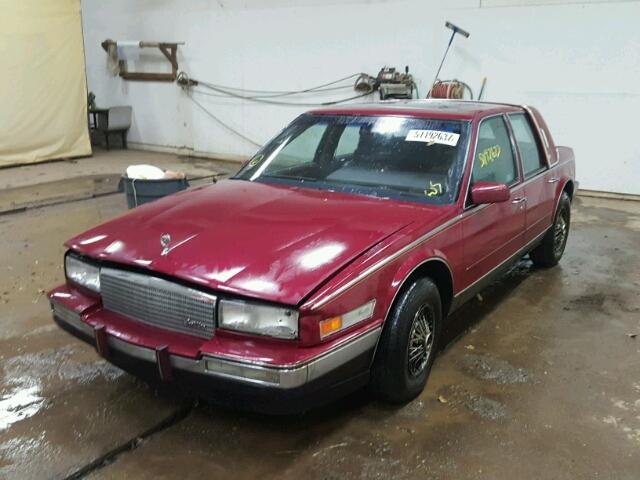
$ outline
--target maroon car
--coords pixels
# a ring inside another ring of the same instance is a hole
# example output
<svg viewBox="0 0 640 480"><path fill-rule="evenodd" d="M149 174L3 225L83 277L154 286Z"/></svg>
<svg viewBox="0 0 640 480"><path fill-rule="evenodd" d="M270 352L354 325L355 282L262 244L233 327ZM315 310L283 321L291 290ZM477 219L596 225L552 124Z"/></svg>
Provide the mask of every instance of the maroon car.
<svg viewBox="0 0 640 480"><path fill-rule="evenodd" d="M367 384L379 399L405 403L424 389L446 316L528 253L535 266L552 267L562 257L569 230L571 201L576 187L572 149L556 146L543 118L534 108L513 105L455 101L412 101L316 110L300 116L253 157L233 178L210 186L195 188L140 207L69 240L65 261L66 283L50 292L54 318L61 327L92 344L109 361L146 379L169 382L229 403L274 412L304 409Z"/></svg>

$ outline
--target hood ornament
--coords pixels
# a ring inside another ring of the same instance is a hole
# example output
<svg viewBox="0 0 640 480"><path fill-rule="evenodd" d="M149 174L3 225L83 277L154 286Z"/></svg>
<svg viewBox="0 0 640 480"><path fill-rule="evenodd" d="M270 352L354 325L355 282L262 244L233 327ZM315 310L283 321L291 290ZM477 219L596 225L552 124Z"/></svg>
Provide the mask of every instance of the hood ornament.
<svg viewBox="0 0 640 480"><path fill-rule="evenodd" d="M169 252L171 250L169 246L171 241L171 236L167 233L165 233L160 236L160 243L163 248L162 252L161 253L162 256L166 256Z"/></svg>

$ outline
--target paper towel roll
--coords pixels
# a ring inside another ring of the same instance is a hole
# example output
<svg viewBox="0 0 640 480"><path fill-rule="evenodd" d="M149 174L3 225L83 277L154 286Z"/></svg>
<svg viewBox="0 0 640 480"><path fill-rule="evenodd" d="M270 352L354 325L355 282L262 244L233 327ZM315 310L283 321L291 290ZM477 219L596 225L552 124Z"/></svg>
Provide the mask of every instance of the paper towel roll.
<svg viewBox="0 0 640 480"><path fill-rule="evenodd" d="M117 41L118 59L126 61L135 61L139 60L140 52L140 41Z"/></svg>

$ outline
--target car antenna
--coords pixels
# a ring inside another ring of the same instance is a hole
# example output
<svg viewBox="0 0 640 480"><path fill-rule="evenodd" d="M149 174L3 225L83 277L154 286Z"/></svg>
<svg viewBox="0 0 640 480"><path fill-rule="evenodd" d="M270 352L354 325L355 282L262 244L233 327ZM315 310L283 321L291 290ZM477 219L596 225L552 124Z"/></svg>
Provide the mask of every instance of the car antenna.
<svg viewBox="0 0 640 480"><path fill-rule="evenodd" d="M452 32L450 39L446 48L441 62L439 66L434 79L428 93L426 98L430 98L434 86L438 80L439 75L449 50L455 37L456 33L458 33L462 35L466 38L470 37L470 33L450 22L446 20L445 26L453 31Z"/></svg>

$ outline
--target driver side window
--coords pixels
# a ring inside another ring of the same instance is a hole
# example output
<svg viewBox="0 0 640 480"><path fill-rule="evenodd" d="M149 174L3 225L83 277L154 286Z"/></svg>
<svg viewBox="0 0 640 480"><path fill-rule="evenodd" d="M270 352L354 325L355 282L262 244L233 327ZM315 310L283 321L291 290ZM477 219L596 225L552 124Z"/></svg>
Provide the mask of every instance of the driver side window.
<svg viewBox="0 0 640 480"><path fill-rule="evenodd" d="M472 182L487 181L510 185L516 180L517 176L516 164L508 131L502 115L481 121L472 171Z"/></svg>

